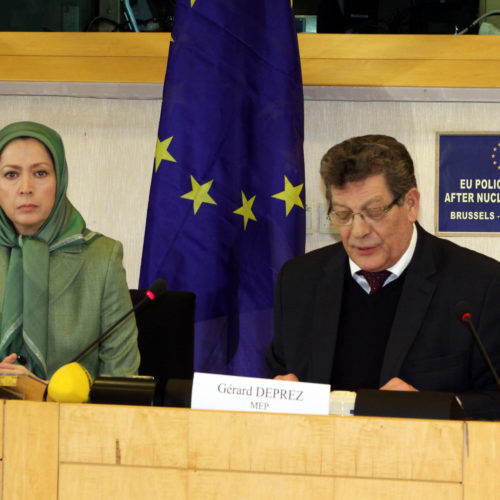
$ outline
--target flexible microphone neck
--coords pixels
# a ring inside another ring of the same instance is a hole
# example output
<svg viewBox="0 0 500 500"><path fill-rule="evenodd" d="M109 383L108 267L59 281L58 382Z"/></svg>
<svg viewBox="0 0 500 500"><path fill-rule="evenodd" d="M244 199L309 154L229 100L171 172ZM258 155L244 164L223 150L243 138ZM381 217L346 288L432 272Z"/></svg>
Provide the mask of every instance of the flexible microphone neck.
<svg viewBox="0 0 500 500"><path fill-rule="evenodd" d="M107 329L93 342L89 345L70 362L79 362L87 356L95 347L103 342L112 334L119 325L133 313L147 303L149 303L164 292L167 286L165 280L159 279L152 284L146 292L144 297L130 310L116 321Z"/></svg>
<svg viewBox="0 0 500 500"><path fill-rule="evenodd" d="M485 360L492 375L495 381L499 391L500 391L500 379L490 359L473 323L472 319L472 315L470 311L470 305L464 301L458 302L455 307L455 310L459 320L466 324L469 328L480 350L482 355Z"/></svg>

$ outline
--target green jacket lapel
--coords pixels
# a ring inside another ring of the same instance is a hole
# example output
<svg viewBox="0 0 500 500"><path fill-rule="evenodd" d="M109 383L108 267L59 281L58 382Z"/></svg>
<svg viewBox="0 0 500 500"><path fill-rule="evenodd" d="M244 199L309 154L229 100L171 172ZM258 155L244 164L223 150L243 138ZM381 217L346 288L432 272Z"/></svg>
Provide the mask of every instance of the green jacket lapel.
<svg viewBox="0 0 500 500"><path fill-rule="evenodd" d="M51 255L49 273L49 291L50 295L49 304L54 303L63 294L76 278L80 271L83 264L82 246L76 246L74 247L69 247L61 251L56 252Z"/></svg>

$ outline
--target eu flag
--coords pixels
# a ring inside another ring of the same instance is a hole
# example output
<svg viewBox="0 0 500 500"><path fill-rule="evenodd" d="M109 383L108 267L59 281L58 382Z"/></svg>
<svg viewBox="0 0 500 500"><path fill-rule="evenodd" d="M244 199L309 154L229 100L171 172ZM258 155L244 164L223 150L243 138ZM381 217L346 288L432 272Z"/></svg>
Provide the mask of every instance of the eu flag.
<svg viewBox="0 0 500 500"><path fill-rule="evenodd" d="M304 252L305 238L303 135L303 95L297 39L290 0L177 0L166 75L148 210L141 270L140 287L146 287L157 278L164 278L171 289L194 291L196 295L195 370L248 376L266 376L264 354L272 337L273 287L279 269L286 260Z"/></svg>

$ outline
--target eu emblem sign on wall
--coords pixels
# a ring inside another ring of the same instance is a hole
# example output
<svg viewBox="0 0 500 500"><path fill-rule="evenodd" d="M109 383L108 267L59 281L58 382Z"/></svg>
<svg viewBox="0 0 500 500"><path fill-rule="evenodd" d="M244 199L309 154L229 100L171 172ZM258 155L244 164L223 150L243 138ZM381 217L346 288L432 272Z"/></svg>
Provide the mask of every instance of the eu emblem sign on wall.
<svg viewBox="0 0 500 500"><path fill-rule="evenodd" d="M438 183L436 191L437 195L436 205L438 209L437 218L437 234L469 234L500 233L500 133L465 134L439 133L437 137L437 149Z"/></svg>

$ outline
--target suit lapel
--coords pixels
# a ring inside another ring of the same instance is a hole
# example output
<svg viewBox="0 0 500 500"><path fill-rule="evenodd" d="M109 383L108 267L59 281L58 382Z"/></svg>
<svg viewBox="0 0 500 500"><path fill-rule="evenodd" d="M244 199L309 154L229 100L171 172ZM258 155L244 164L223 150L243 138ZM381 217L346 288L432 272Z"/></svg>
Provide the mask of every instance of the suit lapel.
<svg viewBox="0 0 500 500"><path fill-rule="evenodd" d="M431 241L429 235L418 226L418 240L414 255L407 269L407 273L386 349L380 377L380 386L392 378L398 376L400 369L409 350L421 326L435 290L435 284L430 278L435 272L435 265L431 250Z"/></svg>
<svg viewBox="0 0 500 500"><path fill-rule="evenodd" d="M73 282L78 274L83 264L82 249L82 245L73 247L69 247L62 251L57 252L51 256L49 272L50 303L55 302L67 289Z"/></svg>
<svg viewBox="0 0 500 500"><path fill-rule="evenodd" d="M309 371L311 380L319 381L325 383L330 383L331 373L337 336L338 324L339 320L347 257L344 251L340 249L327 264L324 269L324 273L317 289L317 293L315 302L313 323L311 335L312 341Z"/></svg>

